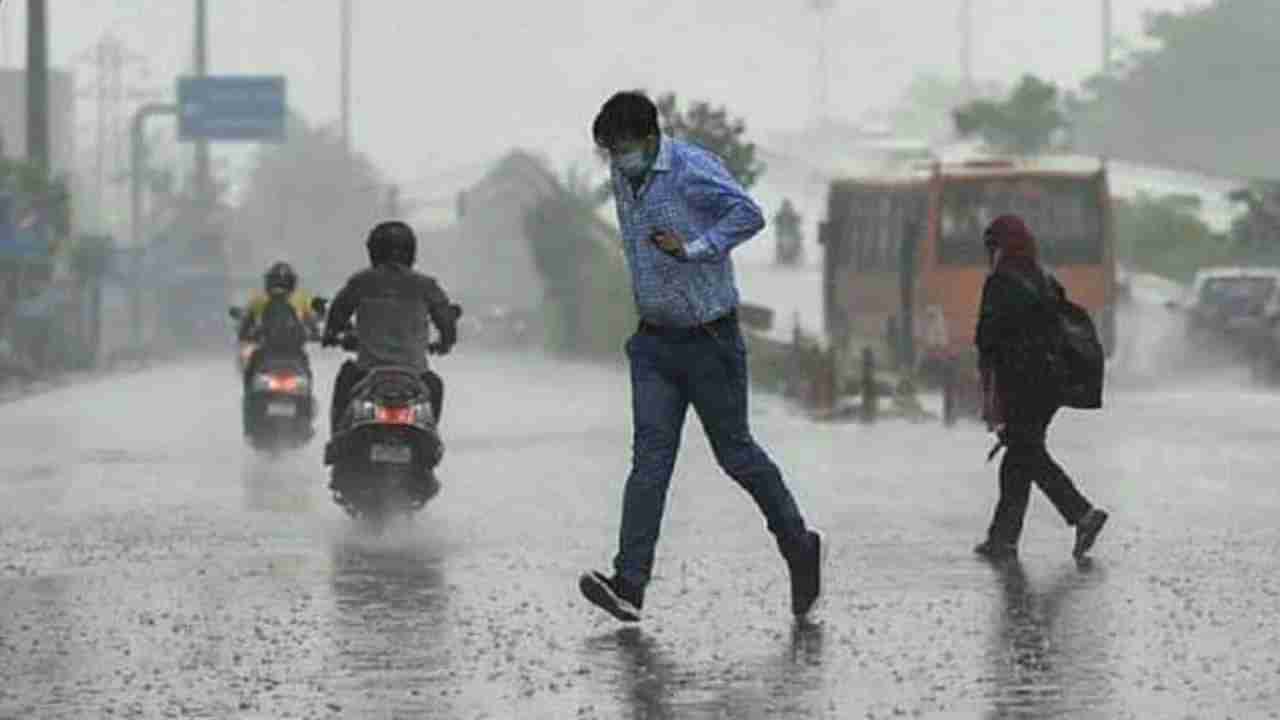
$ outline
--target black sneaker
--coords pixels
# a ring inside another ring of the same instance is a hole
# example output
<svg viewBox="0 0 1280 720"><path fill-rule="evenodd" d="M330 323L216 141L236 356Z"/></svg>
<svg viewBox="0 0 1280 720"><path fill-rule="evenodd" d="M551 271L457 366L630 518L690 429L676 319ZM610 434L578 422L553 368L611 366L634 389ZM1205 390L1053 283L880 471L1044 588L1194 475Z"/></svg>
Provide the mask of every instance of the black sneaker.
<svg viewBox="0 0 1280 720"><path fill-rule="evenodd" d="M619 620L626 622L636 622L640 620L640 613L643 602L643 589L637 588L618 576L609 577L595 570L580 575L579 588L585 598L593 604L609 613Z"/></svg>
<svg viewBox="0 0 1280 720"><path fill-rule="evenodd" d="M798 618L805 618L817 605L821 598L823 590L823 569L825 562L827 547L823 534L819 531L810 529L807 534L811 541L808 547L787 559L791 588L791 602L793 614Z"/></svg>
<svg viewBox="0 0 1280 720"><path fill-rule="evenodd" d="M974 553L987 560L996 561L1012 560L1017 558L1017 550L1016 546L1008 543L1000 542L988 539L974 547Z"/></svg>
<svg viewBox="0 0 1280 720"><path fill-rule="evenodd" d="M1088 511L1076 524L1076 537L1072 553L1073 557L1077 560L1082 559L1094 545L1098 536L1109 516L1105 511L1094 508Z"/></svg>

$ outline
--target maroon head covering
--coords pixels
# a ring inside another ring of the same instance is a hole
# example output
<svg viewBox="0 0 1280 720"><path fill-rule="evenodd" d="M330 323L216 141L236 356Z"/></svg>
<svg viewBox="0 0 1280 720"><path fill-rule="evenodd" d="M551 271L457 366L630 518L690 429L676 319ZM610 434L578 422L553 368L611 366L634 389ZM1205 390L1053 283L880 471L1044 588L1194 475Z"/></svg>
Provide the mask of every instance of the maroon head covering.
<svg viewBox="0 0 1280 720"><path fill-rule="evenodd" d="M993 220L984 233L984 243L989 252L995 252L995 268L1015 267L1025 269L1035 269L1038 265L1038 245L1024 221L1018 215L1004 214Z"/></svg>

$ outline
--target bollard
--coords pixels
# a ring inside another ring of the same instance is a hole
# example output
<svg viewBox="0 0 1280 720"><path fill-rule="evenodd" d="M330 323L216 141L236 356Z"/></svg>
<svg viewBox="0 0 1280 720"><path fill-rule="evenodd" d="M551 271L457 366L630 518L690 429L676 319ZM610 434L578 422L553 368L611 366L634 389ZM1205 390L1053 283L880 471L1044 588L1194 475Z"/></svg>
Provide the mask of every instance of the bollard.
<svg viewBox="0 0 1280 720"><path fill-rule="evenodd" d="M833 347L825 350L815 348L812 352L810 366L814 377L812 385L813 397L813 405L816 410L823 412L830 412L835 408L837 392L836 384L835 353Z"/></svg>
<svg viewBox="0 0 1280 720"><path fill-rule="evenodd" d="M956 363L947 360L943 367L943 424L948 427L954 426L956 419L956 370Z"/></svg>
<svg viewBox="0 0 1280 720"><path fill-rule="evenodd" d="M875 384L875 374L874 355L872 349L868 347L863 349L862 356L862 422L869 424L874 422L878 413L878 401Z"/></svg>

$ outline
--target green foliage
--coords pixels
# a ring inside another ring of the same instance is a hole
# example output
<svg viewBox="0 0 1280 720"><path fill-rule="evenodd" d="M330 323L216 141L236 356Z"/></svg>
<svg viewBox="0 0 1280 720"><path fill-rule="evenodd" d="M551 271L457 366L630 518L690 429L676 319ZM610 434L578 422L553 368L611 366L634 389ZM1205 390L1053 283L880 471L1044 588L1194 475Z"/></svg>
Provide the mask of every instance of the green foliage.
<svg viewBox="0 0 1280 720"><path fill-rule="evenodd" d="M1258 242L1256 237L1241 233L1241 221L1237 222L1230 234L1215 233L1198 218L1199 200L1193 197L1172 196L1156 197L1140 195L1132 201L1117 199L1113 201L1117 255L1121 262L1131 264L1136 270L1153 273L1188 283L1198 268L1216 265L1280 265L1280 245L1275 234L1268 234L1266 242Z"/></svg>
<svg viewBox="0 0 1280 720"><path fill-rule="evenodd" d="M895 105L887 114L887 119L896 134L913 137L933 142L941 142L950 138L954 130L953 110L964 103L970 96L965 83L958 79L953 79L933 74L923 74L913 78ZM1006 92L999 84L986 84L976 90L976 94L981 97L993 97Z"/></svg>
<svg viewBox="0 0 1280 720"><path fill-rule="evenodd" d="M1058 135L1067 127L1066 119L1060 106L1058 89L1054 84L1043 81L1031 75L1025 75L1005 101L978 100L956 109L953 114L956 131L962 137L978 136L992 149L1006 153L1029 155L1053 149L1058 143Z"/></svg>
<svg viewBox="0 0 1280 720"><path fill-rule="evenodd" d="M0 156L0 191L14 192L19 207L39 206L44 210L42 214L50 224L51 237L56 240L68 237L71 229L72 213L71 197L65 178L51 178L33 165Z"/></svg>
<svg viewBox="0 0 1280 720"><path fill-rule="evenodd" d="M570 190L548 196L529 211L525 219L525 233L531 244L534 263L544 282L545 293L544 306L547 348L555 353L583 356L616 355L635 323L629 280L620 244L613 231L595 217L596 193L578 174L570 172Z"/></svg>
<svg viewBox="0 0 1280 720"><path fill-rule="evenodd" d="M1113 210L1116 253L1121 262L1131 264L1135 270L1152 273L1182 281L1189 281L1199 267L1223 263L1230 256L1230 248L1226 238L1215 234L1197 217L1198 199L1176 196L1154 197L1141 194L1132 201L1117 198L1113 199Z"/></svg>
<svg viewBox="0 0 1280 720"><path fill-rule="evenodd" d="M1280 163L1280 126L1275 121L1280 102L1271 88L1280 69L1280 17L1275 0L1218 0L1177 13L1163 12L1148 15L1144 26L1148 48L1130 54L1112 74L1096 76L1086 85L1091 95L1076 119L1079 140L1091 150L1135 161L1188 168L1233 177L1269 177Z"/></svg>
<svg viewBox="0 0 1280 720"><path fill-rule="evenodd" d="M1257 181L1230 194L1232 200L1244 204L1247 209L1245 213L1233 222L1231 234L1234 241L1242 247L1259 252L1275 253L1280 251L1280 182L1272 181Z"/></svg>
<svg viewBox="0 0 1280 720"><path fill-rule="evenodd" d="M94 278L99 278L105 273L116 250L113 239L109 236L84 235L78 238L71 253L71 268L83 277Z"/></svg>
<svg viewBox="0 0 1280 720"><path fill-rule="evenodd" d="M677 96L671 92L659 97L656 102L663 125L663 130L667 135L690 141L719 156L729 170L744 188L750 188L765 171L765 164L756 158L756 145L745 139L747 128L742 118L731 118L726 107L715 108L707 101L696 101L684 110L680 110Z"/></svg>

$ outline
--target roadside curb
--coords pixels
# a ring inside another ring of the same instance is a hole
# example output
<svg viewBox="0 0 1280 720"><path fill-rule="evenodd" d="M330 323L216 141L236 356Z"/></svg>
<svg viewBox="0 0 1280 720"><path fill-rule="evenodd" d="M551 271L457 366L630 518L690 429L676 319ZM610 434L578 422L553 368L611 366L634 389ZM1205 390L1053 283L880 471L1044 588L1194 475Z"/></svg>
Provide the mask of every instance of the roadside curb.
<svg viewBox="0 0 1280 720"><path fill-rule="evenodd" d="M9 404L71 387L116 377L144 372L174 361L175 357L159 356L143 357L135 355L124 357L113 357L101 368L93 370L71 371L50 376L29 378L15 378L6 380L0 383L0 405Z"/></svg>

